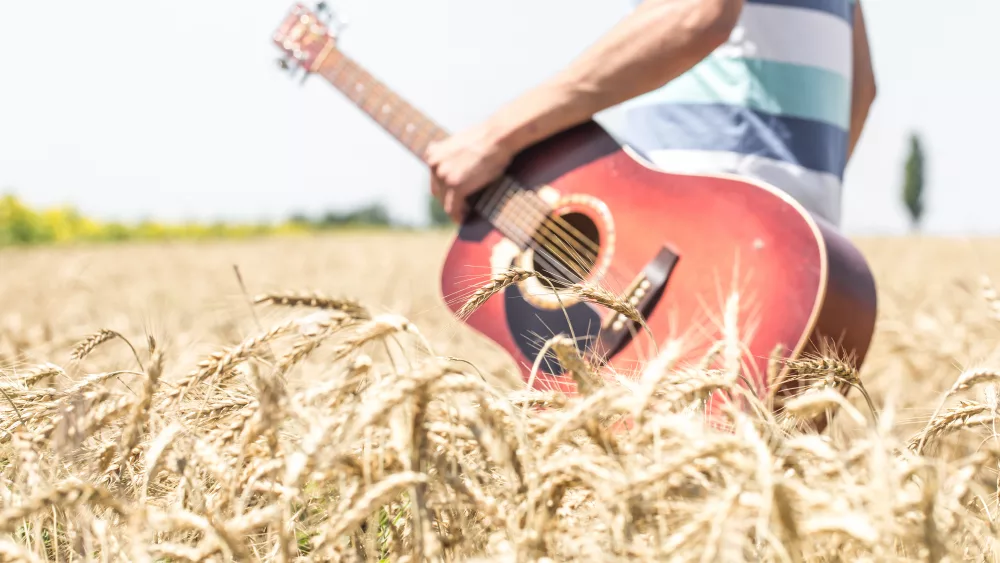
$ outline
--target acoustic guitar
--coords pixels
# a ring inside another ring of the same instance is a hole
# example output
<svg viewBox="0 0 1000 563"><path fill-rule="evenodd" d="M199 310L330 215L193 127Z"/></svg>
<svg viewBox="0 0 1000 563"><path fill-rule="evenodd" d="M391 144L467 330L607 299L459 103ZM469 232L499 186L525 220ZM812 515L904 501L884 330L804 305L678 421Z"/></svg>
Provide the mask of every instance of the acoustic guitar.
<svg viewBox="0 0 1000 563"><path fill-rule="evenodd" d="M575 393L578 387L552 354L538 355L547 339L560 333L573 338L584 355L605 372L636 379L644 366L657 365L657 353L669 355L673 365L698 364L722 336L724 315L737 315L744 378L761 398L770 392L788 368L787 360L810 354L835 353L858 369L864 360L874 331L877 289L865 258L842 234L775 187L756 180L725 174L687 175L663 173L592 120L544 140L518 154L504 176L474 195L442 266L440 289L447 306L457 314L464 304L459 298L513 267L542 276L522 276L460 320L495 342L515 359L525 379L535 388ZM449 134L337 48L334 17L322 3L314 11L296 3L272 38L285 55L279 63L290 72L321 76L422 161L428 144ZM636 318L581 297L580 283L605 288L640 315ZM772 357L783 367L767 374Z"/></svg>

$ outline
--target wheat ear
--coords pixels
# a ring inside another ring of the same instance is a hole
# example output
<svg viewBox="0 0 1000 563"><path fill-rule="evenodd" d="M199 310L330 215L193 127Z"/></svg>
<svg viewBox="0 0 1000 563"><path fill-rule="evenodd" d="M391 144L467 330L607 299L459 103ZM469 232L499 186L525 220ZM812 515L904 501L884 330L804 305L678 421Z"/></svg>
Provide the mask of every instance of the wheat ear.
<svg viewBox="0 0 1000 563"><path fill-rule="evenodd" d="M505 288L509 286L537 275L536 273L520 268L513 267L496 275L488 282L482 286L470 297L457 314L460 317L466 317L477 309L491 297Z"/></svg>

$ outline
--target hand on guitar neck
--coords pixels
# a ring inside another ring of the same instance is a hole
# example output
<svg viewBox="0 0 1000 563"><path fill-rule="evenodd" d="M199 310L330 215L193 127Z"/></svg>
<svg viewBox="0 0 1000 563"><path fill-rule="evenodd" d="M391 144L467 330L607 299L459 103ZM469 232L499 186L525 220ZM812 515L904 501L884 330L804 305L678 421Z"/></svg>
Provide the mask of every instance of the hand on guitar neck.
<svg viewBox="0 0 1000 563"><path fill-rule="evenodd" d="M426 157L431 173L431 190L453 221L459 224L469 208L465 199L480 188L500 177L512 161L514 153L498 140L487 125L481 124L440 141L431 143L428 147Z"/></svg>

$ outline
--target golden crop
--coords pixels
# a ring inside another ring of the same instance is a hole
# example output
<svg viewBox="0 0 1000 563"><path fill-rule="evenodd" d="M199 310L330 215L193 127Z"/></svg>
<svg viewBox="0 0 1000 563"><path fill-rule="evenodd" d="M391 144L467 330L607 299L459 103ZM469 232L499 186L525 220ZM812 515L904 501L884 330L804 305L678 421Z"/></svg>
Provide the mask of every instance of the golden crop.
<svg viewBox="0 0 1000 563"><path fill-rule="evenodd" d="M983 278L1000 256L996 242L918 238L859 240L880 284L880 318L873 350L860 375L840 372L836 359L809 363L814 388L777 417L760 410L731 414L732 434L705 428L695 412L710 390L736 388L739 373L669 365L634 385L586 385L579 399L520 390L507 357L452 319L437 297L437 273L448 239L439 233L344 235L206 243L162 243L0 250L0 560L67 561L591 560L722 561L996 561L998 471L996 339L1000 328L1000 300ZM801 430L796 419L826 409L838 409L835 425L821 436ZM856 388L843 403L827 384L846 377L867 391L874 409ZM553 351L573 361L576 348L566 339L551 342ZM622 414L638 422L629 433L607 431Z"/></svg>

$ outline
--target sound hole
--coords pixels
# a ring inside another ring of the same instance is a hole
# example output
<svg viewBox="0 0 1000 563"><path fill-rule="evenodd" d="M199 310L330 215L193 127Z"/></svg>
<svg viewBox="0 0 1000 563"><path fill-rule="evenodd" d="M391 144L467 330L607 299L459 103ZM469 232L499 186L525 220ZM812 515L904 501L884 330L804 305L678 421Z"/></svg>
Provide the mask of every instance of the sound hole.
<svg viewBox="0 0 1000 563"><path fill-rule="evenodd" d="M538 244L533 253L533 269L552 282L541 281L545 284L558 290L583 281L595 268L600 241L599 231L596 223L587 215L576 212L549 217L533 237Z"/></svg>

